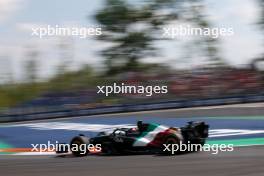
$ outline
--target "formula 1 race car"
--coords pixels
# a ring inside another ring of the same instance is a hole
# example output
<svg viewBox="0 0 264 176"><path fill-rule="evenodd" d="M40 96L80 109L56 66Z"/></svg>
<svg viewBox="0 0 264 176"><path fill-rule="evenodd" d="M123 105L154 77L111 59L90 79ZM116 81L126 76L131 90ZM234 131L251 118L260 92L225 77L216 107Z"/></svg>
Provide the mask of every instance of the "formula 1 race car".
<svg viewBox="0 0 264 176"><path fill-rule="evenodd" d="M92 152L88 149L84 151L79 148L78 146L85 145L100 146L100 153L109 154L125 154L137 152L153 153L155 152L160 153L164 153L169 154L168 151L164 152L164 146L171 144L198 144L202 146L205 144L205 141L208 136L208 132L209 126L204 122L190 122L185 126L180 128L170 127L152 123L144 123L140 121L137 122L137 127L133 128L118 128L111 131L97 133L99 134L93 138L89 138L83 135L76 136L71 140L70 147L71 152L75 156L84 156ZM57 153L62 153L66 151L57 151ZM77 145L77 151L75 147L76 147Z"/></svg>

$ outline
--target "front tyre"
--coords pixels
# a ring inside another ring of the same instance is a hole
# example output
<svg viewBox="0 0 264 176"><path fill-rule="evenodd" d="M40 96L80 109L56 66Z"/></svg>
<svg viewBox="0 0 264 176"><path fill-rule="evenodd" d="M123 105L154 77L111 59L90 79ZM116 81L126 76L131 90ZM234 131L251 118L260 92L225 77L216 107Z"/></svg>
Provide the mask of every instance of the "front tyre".
<svg viewBox="0 0 264 176"><path fill-rule="evenodd" d="M89 144L89 138L88 138L84 136L77 136L72 139L70 144L72 153L75 156L80 157L88 155L89 151L88 151L87 147Z"/></svg>

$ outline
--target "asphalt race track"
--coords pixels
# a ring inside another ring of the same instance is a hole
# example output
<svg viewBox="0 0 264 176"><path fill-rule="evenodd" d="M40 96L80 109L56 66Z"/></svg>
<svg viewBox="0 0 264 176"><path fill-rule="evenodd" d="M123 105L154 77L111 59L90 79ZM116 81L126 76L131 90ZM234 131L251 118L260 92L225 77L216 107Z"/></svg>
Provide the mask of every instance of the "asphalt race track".
<svg viewBox="0 0 264 176"><path fill-rule="evenodd" d="M0 125L0 148L11 147L18 148L25 147L29 147L31 143L59 140L61 142L68 142L72 136L80 133L84 133L90 135L94 135L96 131L120 124L127 125L134 124L137 120L152 121L173 126L179 126L183 125L190 120L201 120L205 121L211 125L209 143L232 143L236 146L232 152L221 152L215 155L210 152L202 152L173 156L144 155L116 156L90 156L79 158L75 158L70 155L65 157L58 157L54 155L33 155L33 156L14 154L7 154L0 155L0 175L6 176L13 175L29 176L42 175L61 175L66 176L70 175L109 176L113 175L117 176L126 175L149 175L156 176L174 175L185 176L189 175L218 176L222 175L235 176L264 176L264 104L249 104L247 105L240 105L191 109L136 113L104 115L87 117L20 123L4 124Z"/></svg>
<svg viewBox="0 0 264 176"><path fill-rule="evenodd" d="M264 162L264 147L257 146L259 147L242 147L237 149L231 153L222 153L216 156L206 152L194 153L177 156L158 156L148 155L126 156L107 157L99 156L95 156L79 158L56 158L49 156L6 156L0 158L0 167L1 175L8 176L21 175L19 176L53 175L70 176L74 175L105 176L120 176L127 175L131 176L150 175L155 176L176 175L183 176L187 175L206 176L218 176L222 175L237 176L263 176L264 170L263 164Z"/></svg>

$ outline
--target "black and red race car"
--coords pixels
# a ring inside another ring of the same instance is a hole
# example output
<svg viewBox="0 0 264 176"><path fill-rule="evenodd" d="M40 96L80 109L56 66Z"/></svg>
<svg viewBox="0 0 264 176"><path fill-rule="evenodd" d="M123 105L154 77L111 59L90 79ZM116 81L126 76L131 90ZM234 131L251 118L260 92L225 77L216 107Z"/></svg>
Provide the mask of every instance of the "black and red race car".
<svg viewBox="0 0 264 176"><path fill-rule="evenodd" d="M163 125L152 123L143 123L142 121L138 121L136 128L118 128L111 131L101 132L96 136L92 138L89 138L83 135L76 136L71 140L70 147L71 152L76 156L84 156L90 153L91 151L88 146L86 150L81 150L81 145L84 146L93 145L91 146L98 148L99 153L112 154L125 154L137 152L143 152L152 153L150 152L166 153L164 148L169 145L176 144L198 144L202 147L205 143L205 141L208 136L209 125L204 122L188 122L188 124L183 127L178 128L165 126ZM56 151L59 153L62 153L66 151Z"/></svg>

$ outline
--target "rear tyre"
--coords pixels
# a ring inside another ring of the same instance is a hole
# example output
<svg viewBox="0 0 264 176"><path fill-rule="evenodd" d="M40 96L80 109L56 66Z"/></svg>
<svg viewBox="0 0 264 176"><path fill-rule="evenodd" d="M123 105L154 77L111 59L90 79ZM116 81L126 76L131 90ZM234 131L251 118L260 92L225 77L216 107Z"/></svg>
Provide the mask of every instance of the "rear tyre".
<svg viewBox="0 0 264 176"><path fill-rule="evenodd" d="M199 145L198 146L197 151L191 151L193 152L197 152L201 151L205 143L205 140L203 139L201 139L196 142L194 143Z"/></svg>
<svg viewBox="0 0 264 176"><path fill-rule="evenodd" d="M70 144L72 153L75 156L80 157L88 155L89 151L88 152L87 146L89 143L89 138L88 138L84 136L77 136L72 139Z"/></svg>
<svg viewBox="0 0 264 176"><path fill-rule="evenodd" d="M179 154L180 152L179 150L172 152L172 149L176 147L172 147L172 145L178 145L179 148L180 141L177 137L173 136L169 136L164 140L164 144L169 145L167 144L171 144L170 147L170 151L166 150L167 151L164 151L164 147L163 145L162 153L168 155L172 155Z"/></svg>

